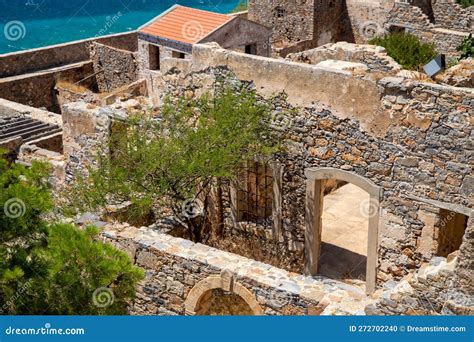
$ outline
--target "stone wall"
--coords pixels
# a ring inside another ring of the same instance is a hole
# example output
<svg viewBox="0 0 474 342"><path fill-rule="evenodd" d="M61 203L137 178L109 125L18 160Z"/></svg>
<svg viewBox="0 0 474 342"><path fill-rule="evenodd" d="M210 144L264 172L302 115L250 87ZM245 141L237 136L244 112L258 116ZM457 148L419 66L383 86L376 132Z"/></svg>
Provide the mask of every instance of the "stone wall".
<svg viewBox="0 0 474 342"><path fill-rule="evenodd" d="M68 81L74 83L94 74L92 63L88 62L80 62L82 63L73 64L47 71L43 71L29 74L9 77L0 79L0 97L12 101L38 108L42 108L56 113L60 113L60 105L57 98L55 89L56 83L60 80ZM94 88L95 78L91 77L81 84L90 88Z"/></svg>
<svg viewBox="0 0 474 342"><path fill-rule="evenodd" d="M200 244L158 233L148 228L137 228L121 225L107 225L103 231L104 239L127 252L135 264L145 269L146 278L139 287L136 300L130 308L131 314L142 315L185 315L206 314L206 296L211 289L218 289L239 295L248 305L254 315L309 315L332 314L363 314L363 308L371 302L359 288L321 277L316 279L297 275L256 261Z"/></svg>
<svg viewBox="0 0 474 342"><path fill-rule="evenodd" d="M454 271L454 277L452 278L452 282L447 294L447 300L443 307L442 314L474 315L474 287L472 280L474 277L474 262L472 256L474 253L474 219L470 218L468 224L457 260Z"/></svg>
<svg viewBox="0 0 474 342"><path fill-rule="evenodd" d="M288 55L287 59L292 61L313 64L317 64L326 60L336 60L360 63L365 64L367 67L369 72L377 72L395 75L402 67L392 58L387 55L384 48L370 45L360 45L343 42L333 44L329 44L313 49Z"/></svg>
<svg viewBox="0 0 474 342"><path fill-rule="evenodd" d="M94 105L81 102L75 102L63 106L63 112L62 116L63 122L63 152L66 163L65 174L65 181L68 183L72 182L78 175L87 175L87 167L94 165L96 153L108 153L107 145L110 129L111 120L109 116L110 111Z"/></svg>
<svg viewBox="0 0 474 342"><path fill-rule="evenodd" d="M274 255L282 255L277 265L301 272L303 261L305 222L306 169L313 167L331 167L364 176L383 189L379 230L379 281L398 279L433 256L422 249L423 243L434 244L436 236L422 234L424 228L435 229L436 223L426 219L426 215L435 215L442 208L469 215L472 207L472 163L469 158L473 148L470 142L474 90L429 84L395 78L385 78L377 82L354 77L350 74L308 65L245 55L218 49L212 46L199 45L194 48L192 70L187 74L180 74L178 69L164 75L155 75L154 94L158 99L170 93L177 95L186 93L197 96L214 88L216 78L225 79L238 89L254 88L289 125L282 128L284 138L288 142L289 150L275 157L282 167L282 231L277 241L268 238L264 227L256 227L242 233L229 224L228 232L244 243L252 240L252 235L260 236L251 245L254 251L260 243L261 258L267 262L274 262ZM232 251L249 255L252 251L244 251L240 248ZM266 254L271 249L278 252Z"/></svg>
<svg viewBox="0 0 474 342"><path fill-rule="evenodd" d="M244 52L246 45L255 45L255 54L261 56L269 57L271 44L270 43L271 31L269 28L239 17L227 23L227 24L211 33L198 43L215 42L227 49L235 51Z"/></svg>
<svg viewBox="0 0 474 342"><path fill-rule="evenodd" d="M464 32L470 32L474 31L474 6L463 8L453 0L431 0L434 22L437 27Z"/></svg>
<svg viewBox="0 0 474 342"><path fill-rule="evenodd" d="M33 119L41 121L62 127L62 119L61 115L25 105L3 99L0 98L0 115L12 116L21 115L30 117Z"/></svg>
<svg viewBox="0 0 474 342"><path fill-rule="evenodd" d="M431 20L420 8L409 3L395 1L395 5L389 13L388 21L385 23L385 27L388 31L393 27L403 28L406 32L411 33L419 37L422 41L434 43L439 53L443 53L454 57L460 55L456 49L468 35L472 30L471 24L465 26L466 20L459 18L460 22L456 25L450 22L452 20L447 18L455 16L457 12L456 5L449 0L439 0L438 5L433 4L433 8L443 3L443 11L447 5L450 11L455 11L447 16L442 13L441 7L438 12L439 19L444 17L446 21L439 25Z"/></svg>
<svg viewBox="0 0 474 342"><path fill-rule="evenodd" d="M137 35L135 31L129 33L119 34L84 40L20 52L11 53L0 56L0 78L2 78L30 73L36 71L50 69L90 60L89 47L93 42L97 42L120 49L131 51L137 51Z"/></svg>
<svg viewBox="0 0 474 342"><path fill-rule="evenodd" d="M279 45L283 46L307 40L313 40L314 34L314 5L314 0L299 0L296 6L295 1L289 0L274 1L270 0L249 0L248 5L248 19L273 29L272 38L272 43L278 47Z"/></svg>
<svg viewBox="0 0 474 342"><path fill-rule="evenodd" d="M447 300L448 289L452 286L452 278L454 275L454 270L455 260L447 263L445 258L436 258L428 265L423 267L413 274L411 274L399 282L389 281L384 286L384 291L376 303L366 308L367 315L431 315L440 314L444 305Z"/></svg>
<svg viewBox="0 0 474 342"><path fill-rule="evenodd" d="M138 70L137 53L119 49L95 42L91 46L91 52L90 57L92 61L99 91L102 92L109 92L126 85L135 82L138 78Z"/></svg>
<svg viewBox="0 0 474 342"><path fill-rule="evenodd" d="M460 254L464 259L459 261L458 253L448 256L447 260L441 257L433 258L430 263L404 278L399 282L389 281L384 286L384 290L376 302L366 307L365 311L369 315L434 315L439 314L474 315L474 286L471 281L474 275L474 269L472 259L472 248L474 239L472 235L473 220L471 219L470 227L466 233Z"/></svg>
<svg viewBox="0 0 474 342"><path fill-rule="evenodd" d="M473 19L474 7L463 9L453 0L413 0L409 1L387 0L361 0L301 1L296 7L293 2L285 0L267 1L249 1L249 19L273 28L273 35L272 42L275 54L284 56L288 53L319 46L329 43L340 41L363 44L368 42L371 38L384 34L393 27L402 28L418 36L423 40L435 43L440 53L445 53L452 56L458 56L456 48L469 33L473 31ZM283 49L290 49L286 54Z"/></svg>

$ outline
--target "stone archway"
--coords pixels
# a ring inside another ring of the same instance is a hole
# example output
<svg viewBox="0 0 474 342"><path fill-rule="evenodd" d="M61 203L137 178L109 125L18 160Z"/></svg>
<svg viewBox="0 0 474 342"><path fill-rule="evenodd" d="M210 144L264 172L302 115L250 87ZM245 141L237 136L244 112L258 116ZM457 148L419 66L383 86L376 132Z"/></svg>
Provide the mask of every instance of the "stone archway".
<svg viewBox="0 0 474 342"><path fill-rule="evenodd" d="M187 315L195 315L200 312L201 300L204 295L210 291L217 289L221 289L228 292L235 294L242 298L247 304L254 315L263 315L264 312L253 293L240 283L234 281L233 275L229 272L224 272L220 275L210 276L197 283L190 291L185 301L185 309Z"/></svg>
<svg viewBox="0 0 474 342"><path fill-rule="evenodd" d="M367 248L366 285L366 292L370 294L375 291L378 253L378 234L381 188L368 179L353 173L334 168L310 168L305 171L305 174L308 179L307 183L306 202L305 225L305 274L313 276L317 274L321 249L322 218L324 191L323 181L331 179L339 180L354 184L365 191L370 195L370 204L372 213L369 217Z"/></svg>

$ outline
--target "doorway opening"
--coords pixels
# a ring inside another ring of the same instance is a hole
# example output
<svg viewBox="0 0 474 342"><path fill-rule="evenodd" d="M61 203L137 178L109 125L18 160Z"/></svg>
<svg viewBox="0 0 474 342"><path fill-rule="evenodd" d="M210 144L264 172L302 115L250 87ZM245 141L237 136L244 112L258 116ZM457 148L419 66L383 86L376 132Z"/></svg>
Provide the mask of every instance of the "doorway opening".
<svg viewBox="0 0 474 342"><path fill-rule="evenodd" d="M319 272L320 274L331 278L353 283L365 282L367 255L368 227L368 219L366 207L370 200L370 195L362 189L351 183L347 183L325 194L323 201L322 228L322 239L321 253L319 263Z"/></svg>
<svg viewBox="0 0 474 342"><path fill-rule="evenodd" d="M445 209L440 209L440 219L438 227L437 249L436 254L438 256L446 257L450 254L460 249L467 226L468 216Z"/></svg>
<svg viewBox="0 0 474 342"><path fill-rule="evenodd" d="M371 181L357 174L334 168L311 168L306 170L307 181L305 223L305 274L314 276L323 272L334 278L353 277L363 278L365 273L365 284L366 291L369 295L375 291L378 253L378 232L381 189ZM335 191L332 197L327 198L326 215L327 232L323 233L324 227L323 223L325 206L324 201L325 188L328 180L345 182L349 184ZM337 196L345 198L344 203L339 203ZM351 202L357 203L356 209L349 204ZM364 228L364 220L368 220L367 229ZM360 198L365 194L361 192L367 193L365 199ZM365 272L363 267L365 257ZM346 201L349 197L353 201ZM366 249L362 248L365 243Z"/></svg>

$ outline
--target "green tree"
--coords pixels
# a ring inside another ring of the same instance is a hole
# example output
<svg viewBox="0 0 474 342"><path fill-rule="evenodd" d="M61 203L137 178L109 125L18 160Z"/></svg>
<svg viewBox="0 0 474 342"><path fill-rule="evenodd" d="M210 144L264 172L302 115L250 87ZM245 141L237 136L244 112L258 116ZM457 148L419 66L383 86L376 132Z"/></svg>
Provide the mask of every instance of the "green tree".
<svg viewBox="0 0 474 342"><path fill-rule="evenodd" d="M92 227L81 230L70 224L49 224L46 218L53 206L50 190L46 180L50 169L45 164L35 163L29 168L16 164L9 166L5 160L0 160L0 314L125 314L127 301L133 298L136 283L143 277L142 271L132 265L126 254L109 245L96 241L97 230Z"/></svg>
<svg viewBox="0 0 474 342"><path fill-rule="evenodd" d="M188 231L191 239L195 241L204 241L212 232L208 232L207 215L210 200L208 196L211 186L215 181L233 179L242 169L244 161L268 157L280 148L275 132L271 127L273 117L269 106L257 99L255 92L248 89L238 89L222 88L214 98L206 94L199 99L181 99L173 103L167 100L162 110L159 120L150 117L150 113L134 114L113 135L111 145L111 155L99 153L98 168L90 169L88 178L79 181L75 191L73 207L82 207L83 211L102 209L112 202L119 203L130 201L137 215L142 215L152 209L161 208L171 208L175 216Z"/></svg>

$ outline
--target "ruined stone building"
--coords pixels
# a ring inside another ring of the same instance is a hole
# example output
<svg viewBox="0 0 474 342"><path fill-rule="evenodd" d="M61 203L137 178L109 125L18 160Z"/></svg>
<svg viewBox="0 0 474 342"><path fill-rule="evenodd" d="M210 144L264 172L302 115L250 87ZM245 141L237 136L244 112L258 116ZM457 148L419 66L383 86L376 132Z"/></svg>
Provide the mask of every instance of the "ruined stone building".
<svg viewBox="0 0 474 342"><path fill-rule="evenodd" d="M127 110L153 108L158 112L166 96L193 98L212 91L224 83L241 92L251 89L273 109L274 125L287 149L274 155L270 164L248 161L247 170L236 182L224 182L215 196L217 223L224 227L223 239L202 244L189 241L168 222L158 221L140 228L124 222L108 222L96 215L78 219L78 224L95 223L102 227L104 239L126 251L147 274L129 311L133 314L216 314L216 304L227 300L234 304L228 313L302 315L337 314L473 314L474 224L472 213L474 188L472 131L474 100L471 74L444 78L440 82L412 77L379 47L349 43L361 41L359 23L376 18L385 29L389 23L421 34L416 25L408 25L409 10L398 22L387 14L399 13L407 6L416 7L430 20L423 32L436 39L437 29L450 37L447 51L472 22L472 7L458 13L465 21L439 14L454 4L451 0L402 3L370 1L297 1L249 1L248 20L259 23L256 27L245 19L229 19L213 34L226 36L226 25L235 25L260 34L258 40L244 39L226 49L226 40L184 41L178 46L167 38L167 30L150 34L145 25L141 32L37 50L36 56L62 56L55 59L34 57L30 51L1 57L0 110L1 117L24 117L47 122L52 117L60 121L43 127L62 128L62 140L56 144L15 143L19 160L41 159L53 163L55 183L74 183L75 175L91 165L97 148L106 145L113 131L114 121L127 115ZM271 34L260 26L271 27L273 50L297 44L286 59L256 56L247 45L263 43ZM150 44L161 50L159 69L150 64ZM335 21L331 29L315 19ZM344 13L343 17L318 14L323 13ZM26 92L15 91L26 84ZM59 74L66 82L56 82ZM15 138L14 129L6 133ZM47 91L38 91L40 83ZM443 26L452 29L448 35ZM350 41L320 45L341 40ZM34 63L21 63L32 58Z"/></svg>
<svg viewBox="0 0 474 342"><path fill-rule="evenodd" d="M447 54L456 54L455 49L466 35L474 31L474 11L472 7L464 9L453 0L410 0L404 1L390 0L254 0L249 0L248 19L272 28L272 42L277 52L285 55L290 52L316 47L329 43L344 41L351 43L365 43L376 35L386 32L403 31L412 33L420 37L424 40L434 42L440 51Z"/></svg>

